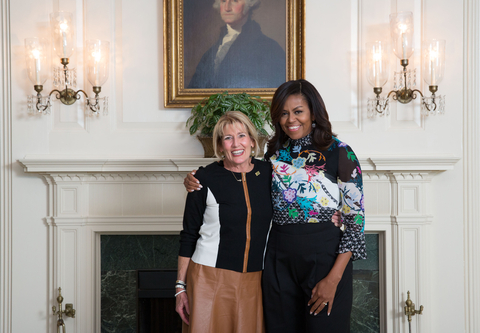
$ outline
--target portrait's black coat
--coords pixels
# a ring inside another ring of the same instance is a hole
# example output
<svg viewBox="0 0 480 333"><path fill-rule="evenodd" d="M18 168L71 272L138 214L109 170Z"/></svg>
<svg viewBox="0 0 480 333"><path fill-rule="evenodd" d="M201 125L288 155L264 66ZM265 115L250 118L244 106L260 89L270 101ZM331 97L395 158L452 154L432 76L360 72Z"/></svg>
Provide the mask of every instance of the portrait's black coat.
<svg viewBox="0 0 480 333"><path fill-rule="evenodd" d="M227 32L227 26L222 27L220 37L216 43L205 53L198 64L194 75L188 85L188 88L276 88L286 81L286 57L284 51L277 42L263 34L258 23L252 20L248 20L244 25L240 34L233 43L221 64L215 77L214 72L214 62L219 46Z"/></svg>

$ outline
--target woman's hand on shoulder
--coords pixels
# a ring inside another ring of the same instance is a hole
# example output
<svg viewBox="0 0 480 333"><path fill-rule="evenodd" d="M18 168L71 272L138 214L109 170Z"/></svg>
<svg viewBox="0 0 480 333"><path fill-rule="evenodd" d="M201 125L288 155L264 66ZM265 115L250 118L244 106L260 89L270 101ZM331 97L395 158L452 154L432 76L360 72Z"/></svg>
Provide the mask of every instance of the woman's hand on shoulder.
<svg viewBox="0 0 480 333"><path fill-rule="evenodd" d="M191 173L187 174L187 175L184 179L184 185L186 189L188 192L199 191L202 187L202 185L200 183L194 176L197 170L193 170Z"/></svg>
<svg viewBox="0 0 480 333"><path fill-rule="evenodd" d="M333 215L332 218L332 222L336 227L340 227L340 229L343 225L341 218L341 213L340 211L336 211Z"/></svg>
<svg viewBox="0 0 480 333"><path fill-rule="evenodd" d="M180 316L183 322L185 322L188 326L189 324L189 319L190 311L188 302L188 298L186 292L182 292L176 296L176 311Z"/></svg>

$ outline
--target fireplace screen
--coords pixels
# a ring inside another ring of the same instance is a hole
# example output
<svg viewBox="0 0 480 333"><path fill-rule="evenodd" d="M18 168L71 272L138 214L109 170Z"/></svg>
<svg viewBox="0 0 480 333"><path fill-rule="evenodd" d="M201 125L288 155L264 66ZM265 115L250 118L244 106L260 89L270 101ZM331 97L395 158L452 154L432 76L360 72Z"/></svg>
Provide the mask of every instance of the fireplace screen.
<svg viewBox="0 0 480 333"><path fill-rule="evenodd" d="M175 291L174 287L177 274L176 270L137 270L137 280L138 284L137 291L137 328L138 333L164 332L167 333L181 333L182 329L182 322L175 310L175 299L174 295Z"/></svg>

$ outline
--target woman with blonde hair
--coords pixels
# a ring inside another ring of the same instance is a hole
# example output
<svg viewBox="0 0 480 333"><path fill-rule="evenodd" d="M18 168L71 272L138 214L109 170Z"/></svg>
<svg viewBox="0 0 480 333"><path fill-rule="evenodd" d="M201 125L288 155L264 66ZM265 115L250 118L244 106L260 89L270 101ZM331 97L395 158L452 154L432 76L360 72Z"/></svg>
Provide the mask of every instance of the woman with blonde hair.
<svg viewBox="0 0 480 333"><path fill-rule="evenodd" d="M245 333L264 332L261 280L263 265L263 256L273 211L270 198L271 172L270 163L257 160L254 156L258 150L258 140L255 128L247 116L237 111L230 111L220 118L213 132L215 155L222 159L198 170L196 176L203 185L202 190L189 193L186 201L178 262L178 279L176 283L176 310L180 315L184 323L184 332L230 332Z"/></svg>

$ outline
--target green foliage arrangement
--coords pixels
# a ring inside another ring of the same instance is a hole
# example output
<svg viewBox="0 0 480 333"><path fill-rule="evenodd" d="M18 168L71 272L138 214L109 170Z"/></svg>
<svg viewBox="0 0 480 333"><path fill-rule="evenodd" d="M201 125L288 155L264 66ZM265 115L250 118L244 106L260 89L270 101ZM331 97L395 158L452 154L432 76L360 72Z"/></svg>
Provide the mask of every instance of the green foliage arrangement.
<svg viewBox="0 0 480 333"><path fill-rule="evenodd" d="M192 108L191 114L186 123L191 136L200 130L200 136L211 137L213 134L213 130L220 117L228 111L240 111L247 115L255 126L259 135L268 136L267 131L263 128L266 123L273 130L270 113L270 103L266 100L262 99L258 96L251 96L245 93L231 94L226 91L222 93L214 94L204 99Z"/></svg>

